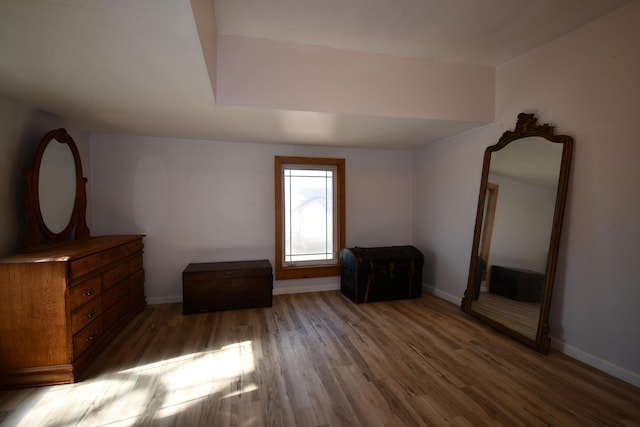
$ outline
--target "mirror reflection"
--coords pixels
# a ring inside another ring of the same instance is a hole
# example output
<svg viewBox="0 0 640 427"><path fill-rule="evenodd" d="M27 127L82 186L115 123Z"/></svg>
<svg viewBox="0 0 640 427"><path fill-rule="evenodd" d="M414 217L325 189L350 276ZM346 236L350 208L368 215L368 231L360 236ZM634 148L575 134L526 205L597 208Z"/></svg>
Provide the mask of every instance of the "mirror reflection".
<svg viewBox="0 0 640 427"><path fill-rule="evenodd" d="M74 157L69 145L53 139L47 146L43 153L40 166L38 181L38 193L40 209L45 226L53 233L60 233L65 229L71 220L75 203L76 187L76 174Z"/></svg>
<svg viewBox="0 0 640 427"><path fill-rule="evenodd" d="M491 154L487 188L485 195L484 227L478 254L477 265L478 279L471 309L508 326L533 340L536 336L544 285L547 260L555 208L556 194L562 156L562 145L551 143L540 137L527 137L515 141L502 149Z"/></svg>
<svg viewBox="0 0 640 427"><path fill-rule="evenodd" d="M547 124L539 125L533 114L520 113L515 130L505 132L498 142L485 150L468 283L462 303L462 310L543 353L548 353L550 344L548 318L567 188L573 139L566 135L555 135L553 127Z"/></svg>

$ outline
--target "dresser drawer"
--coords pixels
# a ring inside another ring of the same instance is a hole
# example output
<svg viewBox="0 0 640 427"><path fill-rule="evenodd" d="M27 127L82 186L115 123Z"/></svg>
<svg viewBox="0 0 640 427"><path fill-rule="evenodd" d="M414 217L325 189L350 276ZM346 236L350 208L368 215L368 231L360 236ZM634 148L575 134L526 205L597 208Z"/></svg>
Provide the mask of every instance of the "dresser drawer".
<svg viewBox="0 0 640 427"><path fill-rule="evenodd" d="M73 336L73 340L74 356L77 357L89 347L98 341L102 334L103 328L102 318L99 317Z"/></svg>
<svg viewBox="0 0 640 427"><path fill-rule="evenodd" d="M143 288L144 284L144 270L139 270L134 273L130 276L129 283L129 291L131 292L136 289L139 288Z"/></svg>
<svg viewBox="0 0 640 427"><path fill-rule="evenodd" d="M86 303L94 298L99 297L102 289L102 280L100 276L97 276L74 286L69 289L71 311Z"/></svg>
<svg viewBox="0 0 640 427"><path fill-rule="evenodd" d="M82 276L98 269L102 266L101 257L101 253L97 253L75 260L70 263L70 271L72 280Z"/></svg>
<svg viewBox="0 0 640 427"><path fill-rule="evenodd" d="M125 262L120 264L115 267L108 270L102 274L102 279L103 289L106 291L110 287L114 285L124 279L128 277L129 273L129 262Z"/></svg>
<svg viewBox="0 0 640 427"><path fill-rule="evenodd" d="M143 245L141 240L136 240L138 241L131 242L127 244L118 246L102 253L101 258L102 264L105 265L115 262L121 259L142 251Z"/></svg>
<svg viewBox="0 0 640 427"><path fill-rule="evenodd" d="M132 304L137 303L142 300L144 300L144 287L145 286L141 285L133 288L130 288L129 296L129 300L130 300Z"/></svg>
<svg viewBox="0 0 640 427"><path fill-rule="evenodd" d="M142 269L143 267L143 259L141 254L136 256L129 261L129 271L132 273Z"/></svg>
<svg viewBox="0 0 640 427"><path fill-rule="evenodd" d="M102 300L99 298L95 298L86 304L76 309L72 312L71 317L72 333L76 334L75 333L96 319L102 312Z"/></svg>
<svg viewBox="0 0 640 427"><path fill-rule="evenodd" d="M106 310L118 302L124 299L128 296L129 291L128 286L128 279L120 282L114 286L104 291L102 300L103 302L103 309Z"/></svg>
<svg viewBox="0 0 640 427"><path fill-rule="evenodd" d="M131 306L130 299L128 298L115 303L114 305L104 312L103 316L104 328L107 329L122 319L126 315L129 310Z"/></svg>

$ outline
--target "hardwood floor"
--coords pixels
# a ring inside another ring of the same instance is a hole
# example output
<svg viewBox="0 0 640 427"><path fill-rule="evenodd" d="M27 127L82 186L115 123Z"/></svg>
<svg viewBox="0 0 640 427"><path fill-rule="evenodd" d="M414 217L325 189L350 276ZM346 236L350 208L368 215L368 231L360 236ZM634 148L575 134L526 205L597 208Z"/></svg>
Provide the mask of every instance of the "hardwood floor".
<svg viewBox="0 0 640 427"><path fill-rule="evenodd" d="M548 425L567 426L640 425L640 390L553 351L549 356L540 355L483 325L461 312L458 307L427 294L419 299L356 305L337 292L273 296L274 307L183 316L180 304L154 305L138 316L92 365L87 380L76 384L0 392L0 424L27 426L124 426L135 425L228 426L337 426L341 425L390 426L481 426Z"/></svg>

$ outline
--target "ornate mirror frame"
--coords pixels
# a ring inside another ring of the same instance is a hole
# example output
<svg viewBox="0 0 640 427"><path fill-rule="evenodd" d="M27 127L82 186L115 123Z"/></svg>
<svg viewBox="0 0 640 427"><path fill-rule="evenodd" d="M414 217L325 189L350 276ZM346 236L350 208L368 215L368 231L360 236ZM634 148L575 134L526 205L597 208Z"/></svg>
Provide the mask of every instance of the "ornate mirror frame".
<svg viewBox="0 0 640 427"><path fill-rule="evenodd" d="M573 144L573 138L566 135L555 135L554 127L547 124L538 125L534 114L520 113L514 131L506 131L495 145L489 147L485 150L479 194L467 287L461 305L463 311L490 325L496 329L518 340L544 354L548 354L550 345L548 318L554 280L566 197ZM539 315L534 338L516 330L505 322L500 321L474 309L472 302L474 301L474 288L477 298L479 275L485 273L483 266L478 265L479 252L483 235L483 226L488 227L484 221L485 205L490 188L489 177L491 155L515 141L529 137L538 137L555 144L561 144L562 150L553 217L546 261L546 268L540 303Z"/></svg>
<svg viewBox="0 0 640 427"><path fill-rule="evenodd" d="M35 250L47 245L73 239L84 239L89 237L89 230L86 223L86 208L87 204L85 184L87 180L83 175L81 161L78 149L74 141L64 128L60 128L48 132L42 138L37 150L32 170L24 168L22 172L25 180L26 231L21 245L27 250ZM75 170L75 195L70 217L68 222L62 230L57 232L50 229L43 217L41 204L39 180L43 157L47 148L53 143L66 144L72 153Z"/></svg>

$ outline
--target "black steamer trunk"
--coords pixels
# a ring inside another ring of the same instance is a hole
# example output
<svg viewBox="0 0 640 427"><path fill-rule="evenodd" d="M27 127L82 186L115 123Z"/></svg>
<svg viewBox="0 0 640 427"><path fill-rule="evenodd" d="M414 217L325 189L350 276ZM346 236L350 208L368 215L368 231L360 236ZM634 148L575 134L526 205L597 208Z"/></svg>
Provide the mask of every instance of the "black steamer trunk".
<svg viewBox="0 0 640 427"><path fill-rule="evenodd" d="M420 298L422 290L422 272L424 261L423 254L413 246L391 246L366 248L356 247L343 249L340 254L341 278L341 292L356 303L415 298Z"/></svg>

